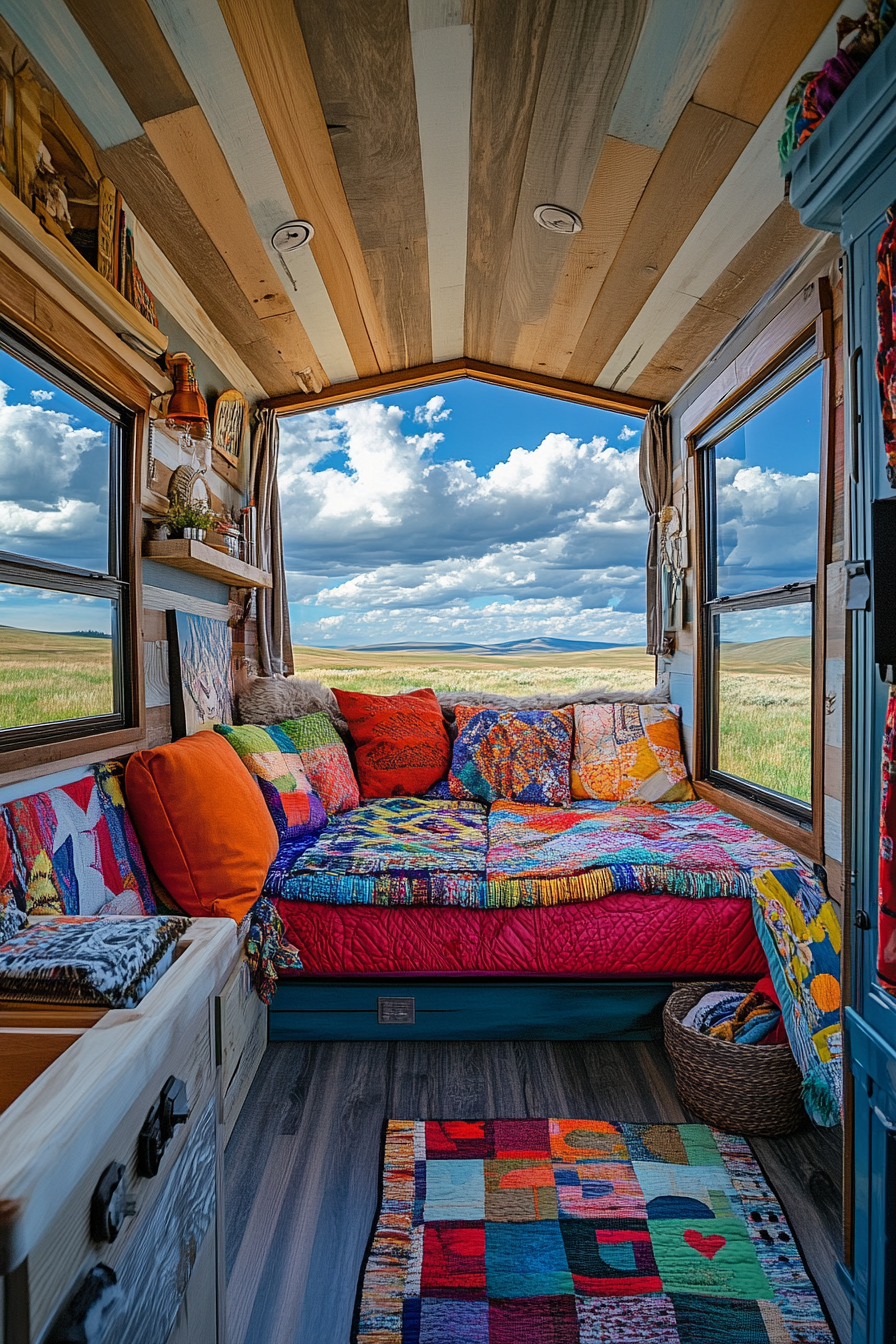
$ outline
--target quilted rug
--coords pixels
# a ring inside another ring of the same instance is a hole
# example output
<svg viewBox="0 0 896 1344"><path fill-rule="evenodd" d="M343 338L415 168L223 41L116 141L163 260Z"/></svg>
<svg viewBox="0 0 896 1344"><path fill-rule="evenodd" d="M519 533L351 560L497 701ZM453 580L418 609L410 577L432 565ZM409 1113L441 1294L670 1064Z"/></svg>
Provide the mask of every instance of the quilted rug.
<svg viewBox="0 0 896 1344"><path fill-rule="evenodd" d="M698 1125L655 1125L560 1119L472 1121L390 1121L387 1128L381 1204L363 1279L354 1340L359 1344L769 1344L832 1344L833 1337L788 1225L745 1140Z"/></svg>

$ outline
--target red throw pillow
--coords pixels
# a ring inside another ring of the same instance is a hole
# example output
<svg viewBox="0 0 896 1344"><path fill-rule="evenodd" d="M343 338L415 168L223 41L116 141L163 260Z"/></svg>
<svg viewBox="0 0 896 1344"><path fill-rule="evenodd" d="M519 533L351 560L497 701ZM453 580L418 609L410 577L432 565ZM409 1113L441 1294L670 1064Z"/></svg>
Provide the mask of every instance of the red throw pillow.
<svg viewBox="0 0 896 1344"><path fill-rule="evenodd" d="M357 770L362 800L423 793L446 774L451 758L451 746L441 709L433 691L428 689L390 696L364 694L333 688L340 711L348 723L355 746Z"/></svg>
<svg viewBox="0 0 896 1344"><path fill-rule="evenodd" d="M204 731L163 746L135 753L126 764L125 783L127 805L149 862L173 899L189 916L229 916L239 922L259 897L268 870L279 849L276 828L257 784L227 740L213 732Z"/></svg>

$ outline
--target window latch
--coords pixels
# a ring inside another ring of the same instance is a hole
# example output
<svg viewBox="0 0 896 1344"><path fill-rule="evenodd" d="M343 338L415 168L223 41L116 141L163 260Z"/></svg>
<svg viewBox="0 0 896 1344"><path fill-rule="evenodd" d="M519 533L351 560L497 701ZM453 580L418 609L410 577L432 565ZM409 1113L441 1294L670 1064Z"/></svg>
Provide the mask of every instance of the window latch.
<svg viewBox="0 0 896 1344"><path fill-rule="evenodd" d="M871 589L870 566L868 560L846 562L845 569L845 610L862 611L868 611L870 607Z"/></svg>

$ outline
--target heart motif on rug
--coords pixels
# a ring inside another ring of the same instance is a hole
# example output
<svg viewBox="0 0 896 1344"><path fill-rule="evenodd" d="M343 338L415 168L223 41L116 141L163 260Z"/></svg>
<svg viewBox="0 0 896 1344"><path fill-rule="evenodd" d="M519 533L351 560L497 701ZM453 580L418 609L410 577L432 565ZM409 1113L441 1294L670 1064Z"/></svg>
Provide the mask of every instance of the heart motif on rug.
<svg viewBox="0 0 896 1344"><path fill-rule="evenodd" d="M717 1234L705 1236L695 1229L686 1229L683 1234L683 1239L687 1245L709 1260L713 1259L716 1254L726 1245L726 1237Z"/></svg>

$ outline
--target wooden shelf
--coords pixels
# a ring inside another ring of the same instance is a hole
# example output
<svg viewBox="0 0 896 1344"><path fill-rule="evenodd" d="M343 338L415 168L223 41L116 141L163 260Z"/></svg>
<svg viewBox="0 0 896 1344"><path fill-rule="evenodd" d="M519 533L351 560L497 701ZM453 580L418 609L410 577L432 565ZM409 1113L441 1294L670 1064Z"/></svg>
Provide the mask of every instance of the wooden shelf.
<svg viewBox="0 0 896 1344"><path fill-rule="evenodd" d="M181 539L169 540L147 542L144 551L144 557L236 587L268 588L272 586L272 575L201 542Z"/></svg>

